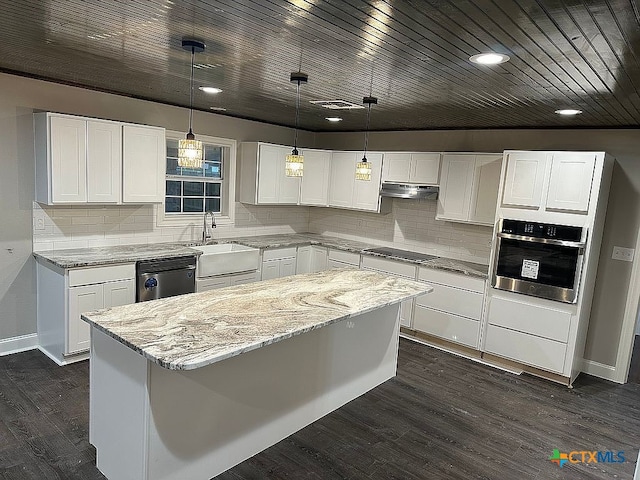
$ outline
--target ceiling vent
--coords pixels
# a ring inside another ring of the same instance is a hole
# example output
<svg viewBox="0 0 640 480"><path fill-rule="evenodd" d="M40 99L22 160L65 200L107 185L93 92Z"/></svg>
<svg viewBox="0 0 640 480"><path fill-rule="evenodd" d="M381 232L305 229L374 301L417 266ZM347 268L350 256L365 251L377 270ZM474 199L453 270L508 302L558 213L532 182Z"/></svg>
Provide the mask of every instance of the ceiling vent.
<svg viewBox="0 0 640 480"><path fill-rule="evenodd" d="M318 101L309 101L313 104L322 106L322 107L334 110L347 109L361 109L366 108L361 105L355 104L342 100L320 100Z"/></svg>

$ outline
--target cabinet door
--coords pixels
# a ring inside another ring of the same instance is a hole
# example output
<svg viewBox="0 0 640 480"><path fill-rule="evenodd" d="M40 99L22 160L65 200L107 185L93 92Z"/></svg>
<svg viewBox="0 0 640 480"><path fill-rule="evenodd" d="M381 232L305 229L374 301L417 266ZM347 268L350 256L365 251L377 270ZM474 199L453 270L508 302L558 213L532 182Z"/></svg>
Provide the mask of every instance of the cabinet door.
<svg viewBox="0 0 640 480"><path fill-rule="evenodd" d="M196 279L196 291L199 292L209 291L211 290L218 289L230 286L230 282L228 277L224 276L209 278L201 279Z"/></svg>
<svg viewBox="0 0 640 480"><path fill-rule="evenodd" d="M353 200L355 177L355 170L358 156L355 152L333 152L331 163L331 171L329 189L329 206L348 208L351 207Z"/></svg>
<svg viewBox="0 0 640 480"><path fill-rule="evenodd" d="M145 126L123 125L123 203L159 203L163 202L166 154L165 129Z"/></svg>
<svg viewBox="0 0 640 480"><path fill-rule="evenodd" d="M476 155L475 159L474 176L469 217L469 221L475 223L489 225L493 225L496 211L501 171L502 158L502 154L490 154L488 155Z"/></svg>
<svg viewBox="0 0 640 480"><path fill-rule="evenodd" d="M286 154L282 147L271 145L259 145L258 182L258 204L274 204L278 203L279 196L280 176L284 174L284 161L281 157Z"/></svg>
<svg viewBox="0 0 640 480"><path fill-rule="evenodd" d="M51 199L53 203L79 203L87 201L86 152L86 121L81 119L50 116L50 151Z"/></svg>
<svg viewBox="0 0 640 480"><path fill-rule="evenodd" d="M282 277L288 276L296 274L296 258L288 258L278 261L280 262L279 269L279 276Z"/></svg>
<svg viewBox="0 0 640 480"><path fill-rule="evenodd" d="M119 203L121 198L122 133L122 128L120 124L112 122L88 120L87 125L87 202L102 203Z"/></svg>
<svg viewBox="0 0 640 480"><path fill-rule="evenodd" d="M410 175L412 156L410 153L385 153L383 160L383 172L382 181L385 182L408 183Z"/></svg>
<svg viewBox="0 0 640 480"><path fill-rule="evenodd" d="M411 327L412 314L413 308L413 299L405 300L405 301L401 302L400 311L400 326Z"/></svg>
<svg viewBox="0 0 640 480"><path fill-rule="evenodd" d="M382 167L382 153L367 153L367 159L371 164L372 171L370 181L354 180L354 190L352 207L355 209L379 212L380 196L380 190ZM355 164L354 169L350 174L355 179ZM358 152L358 158L361 159L363 154Z"/></svg>
<svg viewBox="0 0 640 480"><path fill-rule="evenodd" d="M94 284L69 288L68 307L69 316L67 322L67 334L65 350L65 354L70 354L88 350L90 346L90 328L88 324L80 318L80 314L86 312L104 308L103 284Z"/></svg>
<svg viewBox="0 0 640 480"><path fill-rule="evenodd" d="M104 292L104 308L114 307L118 306L131 304L135 303L135 298L136 294L135 287L135 280L129 279L130 280L125 280L105 283L103 288Z"/></svg>
<svg viewBox="0 0 640 480"><path fill-rule="evenodd" d="M546 152L514 152L508 154L503 197L502 201L504 205L508 205L540 208L544 179L548 160Z"/></svg>
<svg viewBox="0 0 640 480"><path fill-rule="evenodd" d="M327 269L327 261L328 253L326 248L322 247L312 246L311 249L311 267L310 271L313 273L323 271Z"/></svg>
<svg viewBox="0 0 640 480"><path fill-rule="evenodd" d="M438 184L440 168L441 156L439 153L413 153L411 156L411 162L409 179L410 183L436 185Z"/></svg>
<svg viewBox="0 0 640 480"><path fill-rule="evenodd" d="M475 156L467 154L444 154L442 161L442 172L440 180L440 190L438 198L437 215L437 219L447 219L468 221L469 217L475 160Z"/></svg>
<svg viewBox="0 0 640 480"><path fill-rule="evenodd" d="M331 152L318 150L304 150L304 174L301 180L300 205L323 206L327 206L328 202L328 196L331 160Z"/></svg>
<svg viewBox="0 0 640 480"><path fill-rule="evenodd" d="M307 246L303 247L298 247L297 251L296 266L295 274L309 273L311 270L311 246Z"/></svg>
<svg viewBox="0 0 640 480"><path fill-rule="evenodd" d="M270 260L272 261L263 262L261 270L261 279L264 280L279 278L280 274L279 270L280 260Z"/></svg>
<svg viewBox="0 0 640 480"><path fill-rule="evenodd" d="M560 152L553 155L546 208L582 212L588 211L591 188L596 158L595 154L584 152Z"/></svg>

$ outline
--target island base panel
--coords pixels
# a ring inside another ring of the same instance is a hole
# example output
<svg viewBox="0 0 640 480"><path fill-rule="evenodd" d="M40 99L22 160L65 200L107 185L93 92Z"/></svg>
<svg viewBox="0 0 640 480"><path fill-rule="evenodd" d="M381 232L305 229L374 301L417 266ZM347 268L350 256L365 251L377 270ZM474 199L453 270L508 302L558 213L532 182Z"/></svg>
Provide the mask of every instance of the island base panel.
<svg viewBox="0 0 640 480"><path fill-rule="evenodd" d="M353 317L195 370L183 371L167 370L147 360L102 332L92 329L91 426L91 437L97 450L97 466L109 479L199 479L208 480L281 440L394 376L396 372L398 344L399 308L396 304ZM101 401L96 397L112 390L118 392Z"/></svg>

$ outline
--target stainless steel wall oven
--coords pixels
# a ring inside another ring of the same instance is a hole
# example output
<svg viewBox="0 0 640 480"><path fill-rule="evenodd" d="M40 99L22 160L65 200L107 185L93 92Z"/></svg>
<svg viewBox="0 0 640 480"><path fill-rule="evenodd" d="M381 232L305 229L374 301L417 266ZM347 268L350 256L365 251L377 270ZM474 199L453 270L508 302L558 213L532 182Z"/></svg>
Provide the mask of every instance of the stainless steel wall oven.
<svg viewBox="0 0 640 480"><path fill-rule="evenodd" d="M540 223L507 219L502 219L498 225L492 276L492 286L497 289L515 292L567 303L576 303L577 300L587 232L584 228L580 227Z"/></svg>

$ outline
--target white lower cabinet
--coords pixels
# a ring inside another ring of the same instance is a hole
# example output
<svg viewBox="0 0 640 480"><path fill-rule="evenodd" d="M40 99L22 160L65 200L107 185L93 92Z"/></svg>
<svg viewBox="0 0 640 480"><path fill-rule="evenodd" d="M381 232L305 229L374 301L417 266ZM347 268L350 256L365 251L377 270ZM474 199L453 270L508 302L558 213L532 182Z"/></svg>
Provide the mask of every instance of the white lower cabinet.
<svg viewBox="0 0 640 480"><path fill-rule="evenodd" d="M482 315L485 280L461 274L436 270L424 267L418 267L418 279L432 285L433 291L417 298L413 318L413 329L453 342L461 344L475 349L479 349L480 323Z"/></svg>
<svg viewBox="0 0 640 480"><path fill-rule="evenodd" d="M360 253L349 252L330 248L328 248L327 263L327 268L346 268L351 267L360 268Z"/></svg>
<svg viewBox="0 0 640 480"><path fill-rule="evenodd" d="M361 268L365 270L370 270L413 280L415 280L417 267L408 263L395 261L371 256L362 256ZM400 322L401 326L412 327L413 305L415 300L411 299L402 302L400 310Z"/></svg>
<svg viewBox="0 0 640 480"><path fill-rule="evenodd" d="M492 296L488 304L487 325L484 350L489 353L500 356L532 366L560 374L568 374L564 371L566 354L569 345L573 306L569 306L565 309L548 307L533 301L522 301L513 294L513 298L498 296Z"/></svg>
<svg viewBox="0 0 640 480"><path fill-rule="evenodd" d="M272 249L268 249L263 252L263 257L261 271L261 279L265 280L283 277L296 274L296 247L286 247L288 248Z"/></svg>
<svg viewBox="0 0 640 480"><path fill-rule="evenodd" d="M260 280L260 272L257 271L247 273L224 275L211 277L199 278L196 279L196 292L202 292L222 288L255 282Z"/></svg>
<svg viewBox="0 0 640 480"><path fill-rule="evenodd" d="M61 365L86 358L90 341L90 326L80 318L81 313L94 310L135 303L135 264L127 264L71 269L63 269L38 261L37 266L37 317L39 344L41 349L56 362Z"/></svg>
<svg viewBox="0 0 640 480"><path fill-rule="evenodd" d="M296 274L320 272L327 269L327 250L325 247L313 246L305 246L301 247L298 247L297 251L296 266Z"/></svg>

